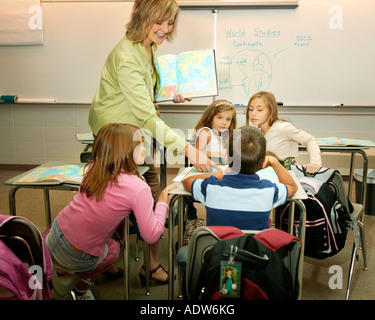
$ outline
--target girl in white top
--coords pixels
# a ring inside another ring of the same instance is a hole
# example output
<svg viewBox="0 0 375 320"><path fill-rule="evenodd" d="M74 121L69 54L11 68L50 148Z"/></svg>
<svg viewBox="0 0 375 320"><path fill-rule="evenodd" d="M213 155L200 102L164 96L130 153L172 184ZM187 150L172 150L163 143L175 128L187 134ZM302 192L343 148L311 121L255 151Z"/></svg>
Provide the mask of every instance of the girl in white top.
<svg viewBox="0 0 375 320"><path fill-rule="evenodd" d="M246 114L246 124L251 123L259 128L265 136L267 143L267 154L274 156L287 168L293 163L298 155L298 144L306 146L310 157L310 163L303 165L308 173L314 173L318 171L322 165L319 145L315 137L297 128L287 121L283 119L278 118L278 109L275 97L271 92L261 91L252 96L249 101Z"/></svg>
<svg viewBox="0 0 375 320"><path fill-rule="evenodd" d="M236 127L236 111L234 105L230 102L226 100L216 100L209 105L205 110L201 118L195 127L195 132L196 148L205 154L209 157L219 159L224 157L229 139L229 135L233 133L233 131Z"/></svg>
<svg viewBox="0 0 375 320"><path fill-rule="evenodd" d="M195 131L193 137L195 140L195 147L214 162L219 164L222 163L227 163L226 157L227 147L229 143L229 135L233 133L233 131L236 127L236 111L234 105L230 102L226 100L216 100L207 107L203 113L200 119L195 127ZM193 204L192 197L185 197L184 200L187 206L187 217L189 220L198 218L197 217L196 213L197 211Z"/></svg>

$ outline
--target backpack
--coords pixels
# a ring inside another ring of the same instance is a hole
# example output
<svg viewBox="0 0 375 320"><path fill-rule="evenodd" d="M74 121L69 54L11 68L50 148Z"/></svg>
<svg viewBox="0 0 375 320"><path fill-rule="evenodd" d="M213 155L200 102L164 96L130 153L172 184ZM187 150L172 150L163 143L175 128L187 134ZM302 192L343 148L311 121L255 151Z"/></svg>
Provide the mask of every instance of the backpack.
<svg viewBox="0 0 375 320"><path fill-rule="evenodd" d="M293 277L282 257L286 257L285 253L298 252L293 258L289 257L287 258L297 262L292 266L297 271L301 245L299 239L283 231L275 229L268 229L253 235L249 234L223 240L219 240L210 248L205 250L204 257L204 261L200 270L194 289L191 296L191 300L211 300L234 299L221 295L221 274L223 271L221 265L221 261L227 261L231 257L235 263L241 262L241 274L239 282L239 298L246 300L293 300L297 299L299 290L299 284L297 274ZM215 226L212 230L220 230L220 228ZM235 227L221 227L221 229L230 228ZM197 229L208 228L206 227L201 227Z"/></svg>
<svg viewBox="0 0 375 320"><path fill-rule="evenodd" d="M52 263L48 249L42 236L36 226L25 218L17 216L0 215L0 300L52 300L49 284L52 277Z"/></svg>
<svg viewBox="0 0 375 320"><path fill-rule="evenodd" d="M306 208L305 247L304 255L309 257L321 259L337 254L345 245L347 235L352 219L350 212L354 210L348 198L346 199L349 207L348 209L340 199L339 193L346 194L344 190L344 186L333 182L336 177L341 175L337 170L326 168L321 168L318 172L313 175L309 175L301 165L292 165L290 169L294 172L309 198L302 200ZM283 206L278 207L275 212L275 227L287 231L289 202ZM298 235L299 223L299 208L295 207L294 232Z"/></svg>

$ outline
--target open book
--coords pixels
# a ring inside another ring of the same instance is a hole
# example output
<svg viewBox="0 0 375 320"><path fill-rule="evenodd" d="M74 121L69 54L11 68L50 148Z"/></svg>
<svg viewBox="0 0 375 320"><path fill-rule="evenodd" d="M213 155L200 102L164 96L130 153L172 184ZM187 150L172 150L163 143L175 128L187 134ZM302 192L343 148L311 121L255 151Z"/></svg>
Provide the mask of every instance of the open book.
<svg viewBox="0 0 375 320"><path fill-rule="evenodd" d="M173 182L181 182L185 179L193 175L197 175L211 173L216 172L218 171L214 168L212 168L212 171L208 172L198 172L196 168L192 166L193 167L187 167L176 176L173 180ZM224 170L229 166L227 165L219 165L219 167L223 170Z"/></svg>
<svg viewBox="0 0 375 320"><path fill-rule="evenodd" d="M185 179L193 175L197 175L216 172L217 171L214 167L211 172L198 172L196 168L194 167L187 167L177 175L173 180L173 182L181 182ZM275 183L279 181L277 176L275 172L272 167L268 167L258 171L257 174L259 175L260 179L266 179L271 181ZM220 168L224 171L228 166L229 165L219 165Z"/></svg>
<svg viewBox="0 0 375 320"><path fill-rule="evenodd" d="M189 98L210 96L214 96L218 95L218 90L216 69L215 56L215 51L211 49L209 50L189 51L181 53L177 55L171 54L162 55L156 58L156 64L160 77L160 86L156 95L156 100L159 102L173 100L173 91L182 94L184 98Z"/></svg>
<svg viewBox="0 0 375 320"><path fill-rule="evenodd" d="M326 137L322 138L318 138L318 142L320 146L356 146L371 147L375 147L375 143L369 140L362 140L346 138L330 137Z"/></svg>
<svg viewBox="0 0 375 320"><path fill-rule="evenodd" d="M77 140L81 142L93 142L94 140L94 138L93 133L89 132L91 133L77 133L76 136Z"/></svg>
<svg viewBox="0 0 375 320"><path fill-rule="evenodd" d="M72 165L60 165L62 166L48 167L39 167L35 169L26 175L17 180L12 184L17 185L25 185L23 184L32 185L56 185L64 183L71 184L75 184L79 185L82 180L84 172L84 166Z"/></svg>

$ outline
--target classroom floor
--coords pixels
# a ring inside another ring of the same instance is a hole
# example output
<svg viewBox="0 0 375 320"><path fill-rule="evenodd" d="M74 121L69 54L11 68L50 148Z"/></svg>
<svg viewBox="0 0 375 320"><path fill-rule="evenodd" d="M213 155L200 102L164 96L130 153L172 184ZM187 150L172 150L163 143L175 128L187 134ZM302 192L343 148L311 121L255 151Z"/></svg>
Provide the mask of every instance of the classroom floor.
<svg viewBox="0 0 375 320"><path fill-rule="evenodd" d="M320 260L305 258L304 263L302 290L302 300L343 300L345 296L348 267L352 246L352 232L348 237L346 247L337 255L328 259ZM375 216L366 215L365 219L367 243L368 271L362 270L363 263L362 254L355 268L355 273L352 285L350 300L375 300L375 294ZM142 251L140 251L140 261L134 261L136 236L132 235L130 239L130 300L168 300L168 285L160 285L151 280L151 292L150 296L145 296L145 288L141 286L138 272L142 264ZM17 214L31 220L43 232L46 227L42 191L33 189L19 189L16 194ZM124 296L123 285L123 279L109 280L101 275L96 286L104 300L122 300ZM50 191L52 218L73 198L73 192L66 191ZM343 289L333 290L329 288L329 280L334 275L329 273L329 268L334 265L341 266L343 271ZM0 214L9 214L8 194L10 187L0 183ZM164 239L160 239L160 260L163 266L167 268L167 256L168 232L165 228ZM0 170L0 181L5 181L21 173L26 170ZM169 168L167 179L169 183L175 175L175 170ZM204 213L204 207L200 204L195 204L201 217ZM178 299L178 281L175 281L175 295ZM121 256L117 263L119 267L123 265ZM177 266L175 271L177 275Z"/></svg>

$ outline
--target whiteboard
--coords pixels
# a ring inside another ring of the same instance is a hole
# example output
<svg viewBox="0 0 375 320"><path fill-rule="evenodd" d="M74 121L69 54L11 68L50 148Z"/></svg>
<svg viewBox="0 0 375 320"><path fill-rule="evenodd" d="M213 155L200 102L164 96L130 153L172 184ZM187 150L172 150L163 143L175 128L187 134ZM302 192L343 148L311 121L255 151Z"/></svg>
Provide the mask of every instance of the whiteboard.
<svg viewBox="0 0 375 320"><path fill-rule="evenodd" d="M372 80L375 69L375 20L372 16L375 11L375 0L300 0L297 9L258 9L220 10L214 14L211 10L182 10L177 28L177 34L172 43L165 42L159 48L156 54L175 53L191 50L216 48L216 56L219 86L219 98L227 99L236 104L246 104L251 94L258 90L269 90L274 92L278 100L286 105L315 106L338 104L363 105L375 105L375 92ZM133 2L42 2L44 46L0 46L0 95L13 94L25 99L56 99L57 103L79 103L90 104L99 84L101 71L109 53L125 33L125 26L130 16ZM329 28L330 8L338 3L343 13L343 29L333 29ZM191 105L208 105L213 98L192 99ZM237 65L244 60L248 66L254 65L253 71ZM185 108L189 103L180 106Z"/></svg>
<svg viewBox="0 0 375 320"><path fill-rule="evenodd" d="M42 2L43 20L44 46L18 46L0 47L0 64L2 75L6 73L6 77L0 76L0 94L17 94L19 98L34 99L55 99L59 103L91 103L93 97L99 84L101 70L110 51L122 37L125 31L125 24L129 17L132 3L124 2L103 3L99 2L73 2L52 3Z"/></svg>
<svg viewBox="0 0 375 320"><path fill-rule="evenodd" d="M250 96L260 90L273 91L278 101L288 106L329 106L338 104L355 105L375 105L375 89L373 81L375 66L375 20L373 16L375 9L375 0L343 0L339 1L301 0L297 9L222 11L218 13L217 34L218 44L217 48L220 98L228 99L236 104L247 104Z"/></svg>
<svg viewBox="0 0 375 320"><path fill-rule="evenodd" d="M125 33L125 25L129 21L133 2L42 2L43 20L44 46L0 46L0 95L16 95L21 99L56 99L56 103L77 103L90 104L99 85L100 75L106 59L109 53ZM208 11L181 11L180 20L177 29L177 35L172 43L164 42L157 51L157 55L170 52L177 53L183 51L213 48L214 23L212 14ZM212 98L206 98L194 99L194 104L208 104L212 102Z"/></svg>

